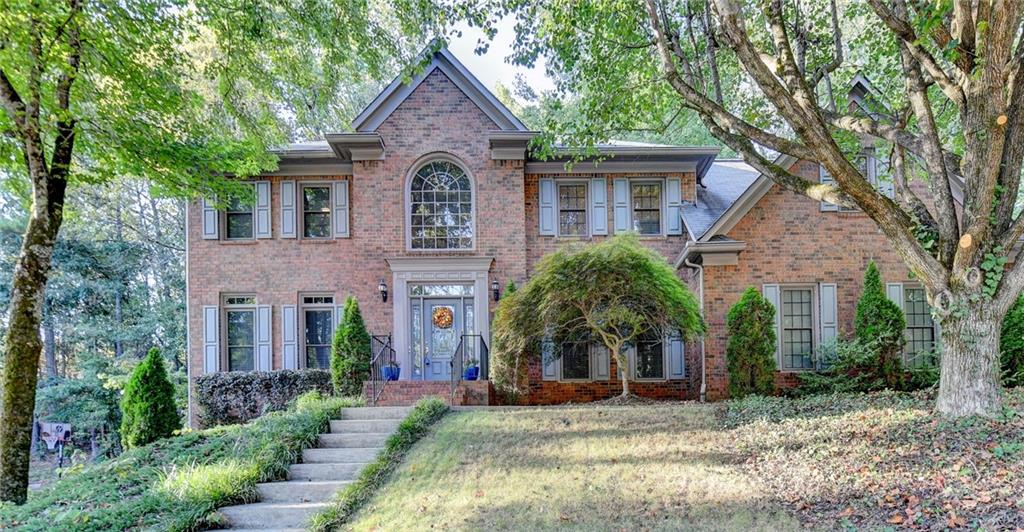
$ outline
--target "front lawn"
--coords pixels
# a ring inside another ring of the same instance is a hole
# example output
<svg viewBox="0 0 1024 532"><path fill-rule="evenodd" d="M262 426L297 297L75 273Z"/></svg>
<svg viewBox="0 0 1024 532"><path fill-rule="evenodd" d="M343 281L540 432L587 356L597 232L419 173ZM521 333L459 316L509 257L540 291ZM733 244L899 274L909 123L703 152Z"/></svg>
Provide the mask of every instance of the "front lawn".
<svg viewBox="0 0 1024 532"><path fill-rule="evenodd" d="M31 492L27 504L20 506L0 505L0 529L101 531L135 529L170 530L190 530L205 525L204 521L215 507L255 499L255 483L281 478L303 449L311 444L343 407L358 404L356 399L321 399L305 396L289 411L268 414L248 424L226 426L183 434L126 452L116 459L71 471L63 479L41 490Z"/></svg>

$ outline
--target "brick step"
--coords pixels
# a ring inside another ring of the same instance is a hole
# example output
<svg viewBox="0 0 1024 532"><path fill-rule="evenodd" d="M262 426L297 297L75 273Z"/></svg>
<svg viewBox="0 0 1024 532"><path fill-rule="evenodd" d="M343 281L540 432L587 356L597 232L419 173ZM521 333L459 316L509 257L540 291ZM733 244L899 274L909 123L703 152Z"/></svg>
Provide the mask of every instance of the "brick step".
<svg viewBox="0 0 1024 532"><path fill-rule="evenodd" d="M355 448L378 447L382 447L391 433L387 432L385 433L368 433L346 434L321 434L319 437L319 448Z"/></svg>
<svg viewBox="0 0 1024 532"><path fill-rule="evenodd" d="M296 503L313 502L327 502L339 491L352 481L306 481L296 480L283 482L262 483L256 485L259 501L269 503L283 503L292 502Z"/></svg>
<svg viewBox="0 0 1024 532"><path fill-rule="evenodd" d="M289 468L288 475L288 480L321 481L348 481L355 480L362 469L366 464L364 461L359 463L326 463L304 464L294 464Z"/></svg>
<svg viewBox="0 0 1024 532"><path fill-rule="evenodd" d="M255 503L251 504L223 507L218 510L229 528L256 529L264 530L271 529L304 529L310 517L328 507L329 503Z"/></svg>
<svg viewBox="0 0 1024 532"><path fill-rule="evenodd" d="M394 407L354 407L342 409L339 417L343 420L366 420L389 419L395 419L400 420L405 418L411 410L411 408L402 406Z"/></svg>
<svg viewBox="0 0 1024 532"><path fill-rule="evenodd" d="M348 419L344 420L330 420L330 433L390 433L395 431L401 422L401 419L367 419L363 420L353 419Z"/></svg>
<svg viewBox="0 0 1024 532"><path fill-rule="evenodd" d="M352 447L346 448L312 448L303 450L302 457L302 463L364 463L369 462L375 459L382 448L378 447L368 447L364 448Z"/></svg>

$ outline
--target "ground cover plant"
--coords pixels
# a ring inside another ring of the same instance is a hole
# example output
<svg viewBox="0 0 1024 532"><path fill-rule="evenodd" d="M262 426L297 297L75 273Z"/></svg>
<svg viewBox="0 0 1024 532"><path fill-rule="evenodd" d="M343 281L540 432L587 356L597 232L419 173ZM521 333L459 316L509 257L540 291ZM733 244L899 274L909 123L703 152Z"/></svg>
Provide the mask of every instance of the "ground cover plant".
<svg viewBox="0 0 1024 532"><path fill-rule="evenodd" d="M127 451L119 457L100 464L77 469L48 488L33 493L23 506L0 505L0 527L34 531L60 529L82 531L124 530L128 529L191 530L204 526L206 518L218 506L255 500L255 483L283 478L289 465L295 462L302 449L311 445L343 407L360 404L360 400L345 398L324 398L313 393L299 398L293 408L264 416L248 424L226 426L186 433Z"/></svg>

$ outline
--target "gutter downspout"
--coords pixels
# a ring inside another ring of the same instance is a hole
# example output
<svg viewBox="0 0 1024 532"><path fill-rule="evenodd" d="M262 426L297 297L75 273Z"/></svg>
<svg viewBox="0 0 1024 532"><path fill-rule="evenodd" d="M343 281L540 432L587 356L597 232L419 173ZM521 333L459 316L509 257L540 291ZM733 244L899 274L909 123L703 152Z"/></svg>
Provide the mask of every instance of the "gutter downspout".
<svg viewBox="0 0 1024 532"><path fill-rule="evenodd" d="M698 294L702 317L704 314L704 271L703 266L691 262L688 257L683 261L686 266L696 269L698 273ZM701 403L706 402L706 364L705 341L703 335L700 340L701 352L701 382L699 399Z"/></svg>

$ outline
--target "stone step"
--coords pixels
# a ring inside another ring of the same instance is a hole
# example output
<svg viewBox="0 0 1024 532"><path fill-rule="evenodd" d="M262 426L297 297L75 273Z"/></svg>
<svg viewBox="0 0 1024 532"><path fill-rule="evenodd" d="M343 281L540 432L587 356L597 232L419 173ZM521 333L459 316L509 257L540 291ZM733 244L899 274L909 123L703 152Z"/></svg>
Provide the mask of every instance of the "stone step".
<svg viewBox="0 0 1024 532"><path fill-rule="evenodd" d="M329 434L321 434L319 437L319 447L324 448L355 448L378 447L382 447L391 433L387 432L385 433Z"/></svg>
<svg viewBox="0 0 1024 532"><path fill-rule="evenodd" d="M260 502L274 502L278 503L291 502L299 503L308 502L328 502L334 495L352 481L306 481L296 480L294 481L263 483L257 484L256 487Z"/></svg>
<svg viewBox="0 0 1024 532"><path fill-rule="evenodd" d="M366 463L374 460L382 448L378 447L368 447L364 448L352 447L347 448L311 448L303 450L302 457L302 463Z"/></svg>
<svg viewBox="0 0 1024 532"><path fill-rule="evenodd" d="M224 507L218 510L228 527L234 529L285 529L296 528L303 529L311 516L327 508L329 503L271 503L267 502Z"/></svg>
<svg viewBox="0 0 1024 532"><path fill-rule="evenodd" d="M307 529L303 528L278 528L256 529L251 528L241 529L234 528L232 529L214 529L215 531L226 530L230 530L233 532L299 532L303 532Z"/></svg>
<svg viewBox="0 0 1024 532"><path fill-rule="evenodd" d="M361 470L366 464L364 461L359 463L327 463L305 464L294 464L289 468L288 477L289 480L321 481L350 481L356 478Z"/></svg>
<svg viewBox="0 0 1024 532"><path fill-rule="evenodd" d="M330 420L330 433L390 433L395 431L400 423L402 419L371 419L361 420L355 419L351 420L348 419L344 420Z"/></svg>
<svg viewBox="0 0 1024 532"><path fill-rule="evenodd" d="M411 407L353 407L341 409L340 418L344 420L394 419L404 419L412 409Z"/></svg>

